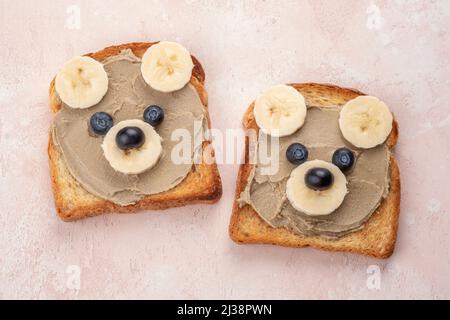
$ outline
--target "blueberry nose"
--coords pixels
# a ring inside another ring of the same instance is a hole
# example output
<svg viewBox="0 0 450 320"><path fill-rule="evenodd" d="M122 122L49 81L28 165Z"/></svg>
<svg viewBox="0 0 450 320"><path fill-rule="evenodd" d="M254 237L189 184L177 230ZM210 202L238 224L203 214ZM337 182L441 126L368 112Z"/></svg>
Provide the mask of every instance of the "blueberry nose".
<svg viewBox="0 0 450 320"><path fill-rule="evenodd" d="M305 183L310 189L323 191L324 190L328 189L332 186L334 179L334 177L330 170L329 170L325 168L313 168L308 171L307 172L305 176Z"/></svg>
<svg viewBox="0 0 450 320"><path fill-rule="evenodd" d="M145 136L143 132L140 128L131 126L129 127L125 127L120 130L119 131L116 136L116 143L118 147L123 150L135 149L140 147L144 144L145 140Z"/></svg>

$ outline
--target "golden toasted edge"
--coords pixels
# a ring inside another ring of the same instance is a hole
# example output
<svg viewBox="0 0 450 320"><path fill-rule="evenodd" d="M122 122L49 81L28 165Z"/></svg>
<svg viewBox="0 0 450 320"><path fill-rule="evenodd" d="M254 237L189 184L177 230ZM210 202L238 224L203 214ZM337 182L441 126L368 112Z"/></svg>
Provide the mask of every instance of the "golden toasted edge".
<svg viewBox="0 0 450 320"><path fill-rule="evenodd" d="M386 258L392 255L395 246L400 209L400 174L396 159L392 155L390 161L391 177L389 194L370 218L365 224L362 230L350 234L336 240L329 240L316 236L303 236L297 235L284 228L273 228L261 219L257 213L248 205L239 208L237 200L247 184L248 177L252 169L252 165L248 164L248 139L246 139L245 162L241 166L237 177L235 199L229 227L229 233L232 240L239 244L271 244L290 247L305 247L310 246L321 250L351 252L379 258ZM364 94L356 90L343 88L334 85L310 83L303 84L290 84L304 95L308 105L325 106L339 106L356 97ZM243 124L246 129L252 128L257 129L256 123L253 116L253 102L247 110L244 116ZM398 137L398 124L394 118L392 132L386 142L390 149L395 147Z"/></svg>
<svg viewBox="0 0 450 320"><path fill-rule="evenodd" d="M51 130L50 130L48 146L49 163L56 210L61 219L65 221L74 221L85 217L114 212L123 213L132 213L143 210L163 209L199 203L216 203L222 195L222 185L220 175L216 163L210 164L201 163L193 166L192 170L180 184L170 190L160 193L146 196L135 204L126 206L121 206L93 195L84 189L70 174L52 140ZM86 55L100 61L118 54L124 49L131 49L135 55L142 57L148 47L158 42L148 43L138 42L109 47L97 52ZM205 74L201 64L193 55L194 68L190 82L196 89L205 108L208 126L211 127L208 109L208 96L204 88ZM49 92L50 107L53 112L57 112L61 107L61 102L56 94L53 79L50 85ZM68 196L65 187L73 190L79 196L74 199ZM205 141L202 146L204 151L207 146L209 151L213 152L209 141ZM88 202L83 198L89 198Z"/></svg>

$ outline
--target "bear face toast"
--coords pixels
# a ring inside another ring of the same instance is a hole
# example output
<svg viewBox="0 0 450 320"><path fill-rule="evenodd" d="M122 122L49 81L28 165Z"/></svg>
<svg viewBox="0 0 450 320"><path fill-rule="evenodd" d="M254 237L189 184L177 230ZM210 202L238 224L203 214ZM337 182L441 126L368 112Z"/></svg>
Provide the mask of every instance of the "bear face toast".
<svg viewBox="0 0 450 320"><path fill-rule="evenodd" d="M264 162L249 155L251 139L246 140L246 163L241 166L238 178L235 203L230 225L230 237L238 243L263 243L297 247L310 246L327 250L348 251L379 257L387 257L392 253L396 237L400 197L399 171L391 152L397 140L397 125L386 105L376 98L365 96L353 90L318 84L297 84L290 86L275 86L263 93L247 111L244 121L245 128L259 130L257 149L261 149L262 141L272 141L265 149L269 150L269 161ZM265 168L277 168L268 174Z"/></svg>
<svg viewBox="0 0 450 320"><path fill-rule="evenodd" d="M108 48L94 54L75 58L66 63L56 77L50 88L51 107L56 111L50 135L49 152L57 212L65 220L72 220L109 211L133 212L139 209L159 209L199 202L212 203L221 196L221 182L215 163L202 164L203 150L210 142L201 139L200 143L193 138L201 136L209 126L206 93L203 88L204 74L199 62L183 47L171 42L136 43ZM180 139L183 135L189 138L184 143L180 154Z"/></svg>

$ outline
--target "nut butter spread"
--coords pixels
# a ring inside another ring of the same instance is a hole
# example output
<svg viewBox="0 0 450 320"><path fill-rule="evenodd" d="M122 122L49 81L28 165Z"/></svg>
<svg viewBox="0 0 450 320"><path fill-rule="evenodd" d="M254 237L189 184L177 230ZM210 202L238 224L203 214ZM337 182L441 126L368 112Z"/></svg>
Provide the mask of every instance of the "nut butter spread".
<svg viewBox="0 0 450 320"><path fill-rule="evenodd" d="M191 170L197 150L193 147L196 134L200 133L202 128L205 124L205 111L195 88L189 82L183 89L170 93L162 93L154 90L145 83L140 71L141 59L135 56L131 50L127 49L115 56L109 58L102 62L109 79L108 91L99 104L86 109L73 109L63 103L61 110L55 115L52 131L53 142L61 153L69 171L84 188L91 193L120 205L127 205L135 203L144 196L161 192L171 189L181 182ZM158 163L152 168L140 174L123 174L114 170L105 158L101 146L104 137L93 134L89 127L89 118L96 112L102 111L110 114L113 118L115 124L128 119L142 119L144 110L150 105L157 105L164 109L165 116L164 121L155 129L162 139L163 153ZM170 139L175 129L186 129L191 139L191 161L175 162L171 159L172 150L180 141Z"/></svg>
<svg viewBox="0 0 450 320"><path fill-rule="evenodd" d="M302 235L317 235L329 238L337 238L362 228L364 224L370 217L388 193L390 176L389 163L390 153L389 149L385 144L369 149L359 149L346 142L340 131L338 122L340 108L336 107L330 108L308 107L305 125L293 134L279 139L279 169L274 175L262 175L263 165L257 161L249 177L247 186L240 196L239 201L241 206L248 204L269 224L274 227L285 227L295 233ZM341 206L329 215L323 216L311 216L296 210L291 205L286 196L286 182L295 166L286 159L286 149L295 142L305 145L309 152L308 160L316 159L331 162L332 156L335 150L342 147L346 147L352 150L356 157L352 171L346 174L348 191Z"/></svg>

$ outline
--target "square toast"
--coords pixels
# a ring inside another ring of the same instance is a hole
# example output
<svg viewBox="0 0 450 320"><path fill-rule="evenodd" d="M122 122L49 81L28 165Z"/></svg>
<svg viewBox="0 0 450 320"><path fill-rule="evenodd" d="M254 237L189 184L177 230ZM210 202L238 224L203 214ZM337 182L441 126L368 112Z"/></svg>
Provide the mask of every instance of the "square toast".
<svg viewBox="0 0 450 320"><path fill-rule="evenodd" d="M266 223L250 205L239 207L238 198L246 186L248 177L253 167L249 162L249 139L246 137L245 150L245 161L240 167L237 179L235 197L229 229L229 233L232 240L239 244L269 244L290 247L312 247L323 250L351 252L379 258L386 258L392 255L396 242L400 208L400 174L396 159L391 154L390 161L390 186L389 193L369 219L361 230L357 231L336 239L329 239L318 236L308 236L295 234L285 228L275 228ZM350 100L364 94L358 91L326 84L306 83L304 84L290 84L304 96L307 104L322 107L330 107L341 106ZM254 102L248 108L244 116L243 123L244 128L258 130L253 113ZM392 130L385 143L392 150L396 144L398 137L398 125L394 118Z"/></svg>
<svg viewBox="0 0 450 320"><path fill-rule="evenodd" d="M105 213L133 213L143 210L155 210L183 206L191 204L204 203L210 204L218 201L222 193L222 186L217 164L203 161L199 164L194 164L191 170L181 183L171 189L163 192L146 196L134 204L125 206L118 205L90 193L82 187L69 171L61 153L56 147L52 140L52 135L50 130L48 150L51 178L56 210L61 219L65 221L72 221ZM108 47L100 51L86 55L100 62L109 57L119 54L122 50L131 49L136 56L141 57L149 47L158 42L148 43L139 42ZM208 127L210 129L210 121L208 111L207 93L204 87L205 75L203 68L197 59L192 55L194 66L190 82L195 88L205 109ZM55 89L55 80L50 83L49 93L50 107L53 113L59 112L62 104ZM211 150L210 141L203 141L202 150Z"/></svg>

